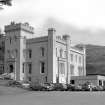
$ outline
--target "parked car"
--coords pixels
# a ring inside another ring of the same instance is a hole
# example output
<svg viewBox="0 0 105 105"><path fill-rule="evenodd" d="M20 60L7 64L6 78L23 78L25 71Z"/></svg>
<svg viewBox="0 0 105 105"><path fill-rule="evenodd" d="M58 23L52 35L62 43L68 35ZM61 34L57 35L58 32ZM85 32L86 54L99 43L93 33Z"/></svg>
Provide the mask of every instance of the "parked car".
<svg viewBox="0 0 105 105"><path fill-rule="evenodd" d="M104 87L102 86L96 86L91 90L96 91L103 91L104 89Z"/></svg>
<svg viewBox="0 0 105 105"><path fill-rule="evenodd" d="M7 80L13 80L14 78L14 73L5 73L1 75L1 78Z"/></svg>
<svg viewBox="0 0 105 105"><path fill-rule="evenodd" d="M91 82L86 82L86 83L82 85L82 90L85 91L91 91L95 88L95 84L94 86Z"/></svg>
<svg viewBox="0 0 105 105"><path fill-rule="evenodd" d="M8 86L18 87L22 87L21 83L17 81L13 80L8 81L8 85L7 83Z"/></svg>
<svg viewBox="0 0 105 105"><path fill-rule="evenodd" d="M75 85L71 84L67 84L67 91L75 91Z"/></svg>
<svg viewBox="0 0 105 105"><path fill-rule="evenodd" d="M54 90L57 91L66 91L67 89L67 85L66 84L58 83L54 83Z"/></svg>
<svg viewBox="0 0 105 105"><path fill-rule="evenodd" d="M42 84L38 83L31 83L30 85L30 89L36 91L41 91L45 90L45 88Z"/></svg>
<svg viewBox="0 0 105 105"><path fill-rule="evenodd" d="M43 86L44 89L48 91L53 91L54 89L54 84L50 83L44 83Z"/></svg>
<svg viewBox="0 0 105 105"><path fill-rule="evenodd" d="M68 84L67 85L67 90L70 91L82 91L82 86L80 85Z"/></svg>
<svg viewBox="0 0 105 105"><path fill-rule="evenodd" d="M27 88L25 89L30 88L30 86L31 82L29 81L22 81L21 83L23 88Z"/></svg>
<svg viewBox="0 0 105 105"><path fill-rule="evenodd" d="M76 91L82 91L82 85L76 85L74 86L75 90Z"/></svg>

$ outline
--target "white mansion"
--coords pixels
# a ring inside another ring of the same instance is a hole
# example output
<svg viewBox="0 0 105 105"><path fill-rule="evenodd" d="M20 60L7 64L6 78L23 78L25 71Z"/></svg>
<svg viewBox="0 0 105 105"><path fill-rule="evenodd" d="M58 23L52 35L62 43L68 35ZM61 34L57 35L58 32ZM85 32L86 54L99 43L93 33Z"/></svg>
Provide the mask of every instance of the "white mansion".
<svg viewBox="0 0 105 105"><path fill-rule="evenodd" d="M74 47L71 46L70 37L69 35L63 35L62 37L57 35L56 36L56 32L54 28L49 28L48 31L48 35L43 37L39 37L35 38L34 32L34 28L32 27L27 23L21 24L23 23L17 23L11 22L11 24L5 26L5 37L6 35L5 44L5 64L4 68L5 72L10 73L14 73L14 79L19 81L26 80L33 81L50 82L57 83L55 82L64 83L70 83L71 77L74 76L85 76L86 74L86 60L85 49L78 49Z"/></svg>

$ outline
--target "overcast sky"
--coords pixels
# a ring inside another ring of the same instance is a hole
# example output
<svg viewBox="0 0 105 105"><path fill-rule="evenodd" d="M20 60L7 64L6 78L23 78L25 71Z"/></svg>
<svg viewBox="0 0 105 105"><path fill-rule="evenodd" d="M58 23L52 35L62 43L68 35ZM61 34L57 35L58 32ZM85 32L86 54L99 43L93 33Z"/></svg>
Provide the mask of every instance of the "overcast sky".
<svg viewBox="0 0 105 105"><path fill-rule="evenodd" d="M79 41L84 43L86 39L86 43L90 43L103 45L105 44L104 39L105 31L105 0L13 0L13 6L11 7L4 7L4 10L1 10L0 13L0 26L2 27L5 25L10 23L10 21L23 22L28 22L33 26L36 28L39 28L43 26L47 20L49 20L49 18L53 18L61 24L62 22L62 27L63 29L63 24L67 24L66 26L70 28L70 26L73 30L69 29L73 32L70 33L74 34L74 36L72 35L74 42ZM76 39L80 39L81 40L76 40ZM101 32L102 36L100 34ZM73 31L76 30L75 32ZM84 33L85 30L85 35ZM77 34L78 31L78 36ZM49 21L47 21L48 23ZM72 26L74 27L71 27ZM82 30L84 31L81 31Z"/></svg>

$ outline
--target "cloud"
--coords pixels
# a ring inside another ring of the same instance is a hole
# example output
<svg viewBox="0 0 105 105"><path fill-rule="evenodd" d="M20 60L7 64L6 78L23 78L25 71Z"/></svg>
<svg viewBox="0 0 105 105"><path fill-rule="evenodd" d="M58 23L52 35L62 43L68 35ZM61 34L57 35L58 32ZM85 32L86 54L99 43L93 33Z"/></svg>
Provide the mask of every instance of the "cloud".
<svg viewBox="0 0 105 105"><path fill-rule="evenodd" d="M1 10L0 13L0 25L3 29L4 25L6 25L10 23L10 21L23 22L21 23L28 22L33 26L35 27L36 34L34 35L36 36L43 35L47 35L47 28L50 27L55 27L57 31L58 34L63 34L67 33L70 34L73 42L76 43L82 42L83 43L94 43L98 44L105 45L104 35L105 33L105 15L104 11L105 9L105 5L104 7L105 1L103 0L13 0L13 6L11 7L4 7L4 10ZM43 30L42 28L43 26Z"/></svg>
<svg viewBox="0 0 105 105"><path fill-rule="evenodd" d="M37 29L35 36L46 35L47 35L47 31L49 27L50 28L52 27L56 29L56 35L60 35L69 34L71 36L71 40L73 45L76 44L84 43L85 44L89 44L102 45L104 46L105 45L105 41L104 36L105 38L104 34L105 36L105 30L103 29L95 29L93 30L90 28L81 29L72 24L68 24L53 18L50 18L46 19L46 20L43 26L44 27L42 27L39 29Z"/></svg>

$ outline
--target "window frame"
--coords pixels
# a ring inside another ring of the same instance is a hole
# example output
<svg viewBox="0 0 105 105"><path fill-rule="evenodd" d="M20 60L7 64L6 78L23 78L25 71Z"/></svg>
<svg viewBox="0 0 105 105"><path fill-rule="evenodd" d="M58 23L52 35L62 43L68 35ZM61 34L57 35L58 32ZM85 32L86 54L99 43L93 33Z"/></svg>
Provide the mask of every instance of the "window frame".
<svg viewBox="0 0 105 105"><path fill-rule="evenodd" d="M32 67L32 63L28 63L28 73L31 74L32 74ZM30 64L31 66L29 66ZM31 69L29 68L31 67Z"/></svg>
<svg viewBox="0 0 105 105"><path fill-rule="evenodd" d="M60 58L63 58L63 49L61 47L59 51L60 53Z"/></svg>
<svg viewBox="0 0 105 105"><path fill-rule="evenodd" d="M74 75L74 70L75 66L72 64L70 64L70 75L74 76L72 75ZM72 72L71 73L71 71L72 71Z"/></svg>
<svg viewBox="0 0 105 105"><path fill-rule="evenodd" d="M32 56L32 49L28 49L28 58L30 58L31 60Z"/></svg>
<svg viewBox="0 0 105 105"><path fill-rule="evenodd" d="M73 62L74 61L73 56L74 58L74 54L70 54L70 61Z"/></svg>
<svg viewBox="0 0 105 105"><path fill-rule="evenodd" d="M42 61L40 63L40 73L43 74L45 73L45 63L46 62ZM44 72L42 72L42 68L44 69ZM42 66L42 64L44 64L43 67Z"/></svg>

